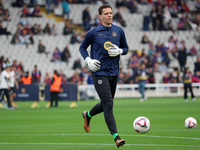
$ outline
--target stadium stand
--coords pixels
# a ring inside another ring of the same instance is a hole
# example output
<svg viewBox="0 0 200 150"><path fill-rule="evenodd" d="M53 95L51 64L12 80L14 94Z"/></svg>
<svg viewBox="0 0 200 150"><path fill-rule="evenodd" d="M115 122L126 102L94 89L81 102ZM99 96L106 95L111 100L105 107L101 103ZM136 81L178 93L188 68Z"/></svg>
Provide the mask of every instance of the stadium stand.
<svg viewBox="0 0 200 150"><path fill-rule="evenodd" d="M63 29L65 24L64 20L58 22L55 18L62 15L62 6L59 4L57 8L53 11L54 13L50 19L49 15L46 12L47 7L45 7L45 0L37 0L37 4L41 6L42 13L42 17L31 17L25 18L30 22L30 26L33 26L35 24L40 24L43 29L48 22L51 27L54 23L56 27L57 34L56 36L46 35L35 35L34 38L35 43L32 45L16 45L10 44L13 35L17 30L17 24L19 23L20 17L18 13L22 8L11 7L11 3L15 0L8 0L10 1L3 0L3 7L9 9L11 21L9 22L3 22L4 25L8 25L7 31L11 31L12 35L6 36L0 36L0 54L7 58L12 62L13 60L22 61L24 66L24 71L30 71L36 64L41 71L42 75L42 82L44 77L47 70L49 70L52 74L54 69L61 70L62 68L69 79L73 75L74 71L72 68L74 61L80 58L83 67L86 64L79 54L79 49L80 43L70 44L71 35L63 36ZM146 55L147 54L149 45L147 44L145 45L141 43L141 39L144 33L143 28L143 22L144 16L149 15L152 8L153 4L149 4L143 5L138 2L138 9L137 13L130 13L128 9L121 9L121 13L123 17L127 24L127 27L122 27L124 30L127 37L127 41L129 46L129 54L121 57L121 61L122 71L126 73L130 71L127 65L132 54L132 52L145 50ZM81 4L69 3L70 11L70 18L73 24L76 28L75 30L78 34L83 32L82 23L82 13L84 9L88 6L90 7L90 14L92 19L91 24L94 23L94 19L98 12L99 3ZM188 49L195 45L198 50L198 53L200 53L200 45L194 37L196 36L196 32L193 30L188 30L186 31L177 31L177 36L179 41L184 40ZM50 62L51 57L55 47L59 47L61 52L68 43L71 55L71 56L67 65L65 62L56 62L54 63ZM156 45L158 39L160 42L165 44L168 40L168 38L172 35L172 31L153 31L151 26L149 23L149 31L145 31L150 40ZM44 54L37 54L37 48L38 42L41 38L47 50L51 53L47 56ZM169 72L174 72L173 68L179 68L178 60L170 61L169 68ZM196 57L188 56L187 66L191 66L191 70L194 70L194 64L196 60ZM197 11L195 7L195 1L187 1L187 4L192 13L194 15ZM117 11L116 4L116 0L109 0L108 2L113 8L114 15ZM162 82L162 77L159 72L155 72L156 83ZM172 23L175 30L177 29L178 20L180 20L176 18L172 18ZM115 24L120 25L119 23L115 22ZM27 0L24 2L28 3ZM31 7L31 12L33 9Z"/></svg>

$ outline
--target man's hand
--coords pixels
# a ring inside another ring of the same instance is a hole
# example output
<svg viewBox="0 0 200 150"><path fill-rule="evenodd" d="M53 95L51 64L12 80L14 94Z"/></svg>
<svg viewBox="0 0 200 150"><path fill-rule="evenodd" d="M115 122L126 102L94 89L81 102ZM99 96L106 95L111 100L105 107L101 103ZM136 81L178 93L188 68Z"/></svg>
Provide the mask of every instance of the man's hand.
<svg viewBox="0 0 200 150"><path fill-rule="evenodd" d="M108 52L108 53L110 57L115 57L122 54L123 52L124 51L117 46L118 45L112 44L111 43L112 47L109 47Z"/></svg>
<svg viewBox="0 0 200 150"><path fill-rule="evenodd" d="M94 72L98 71L100 68L101 63L97 60L95 59L91 59L90 57L86 57L85 61L86 61L90 70Z"/></svg>

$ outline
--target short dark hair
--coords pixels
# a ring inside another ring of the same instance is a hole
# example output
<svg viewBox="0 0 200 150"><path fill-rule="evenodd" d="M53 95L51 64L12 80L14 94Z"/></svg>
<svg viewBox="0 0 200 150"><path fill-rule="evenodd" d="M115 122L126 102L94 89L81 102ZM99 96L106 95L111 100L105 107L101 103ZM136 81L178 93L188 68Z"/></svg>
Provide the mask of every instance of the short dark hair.
<svg viewBox="0 0 200 150"><path fill-rule="evenodd" d="M99 10L98 8L99 15L101 15L103 11L101 11L105 8L111 8L112 10L112 7L111 6L107 4L103 4L103 5L99 7Z"/></svg>

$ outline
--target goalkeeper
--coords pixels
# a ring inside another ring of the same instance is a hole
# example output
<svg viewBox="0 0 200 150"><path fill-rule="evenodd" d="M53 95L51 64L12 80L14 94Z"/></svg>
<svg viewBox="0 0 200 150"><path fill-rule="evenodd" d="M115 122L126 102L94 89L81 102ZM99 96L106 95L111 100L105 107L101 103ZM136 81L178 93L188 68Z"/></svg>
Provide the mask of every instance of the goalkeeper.
<svg viewBox="0 0 200 150"><path fill-rule="evenodd" d="M101 25L92 29L92 30L88 31L79 49L82 56L87 63L89 68L92 72L92 76L95 88L100 98L100 102L95 105L90 111L83 111L84 124L84 128L86 132L90 132L90 119L94 116L100 113L104 112L104 117L107 125L110 132L113 136L117 147L119 147L125 144L125 140L121 139L117 132L117 128L115 120L113 113L113 100L115 93L118 78L119 66L120 55L126 55L128 51L128 47L123 29L117 26L112 24L113 19L112 8L110 5L105 4L100 6L98 10L99 14L99 17L101 21ZM91 45L90 57L88 54L87 49Z"/></svg>

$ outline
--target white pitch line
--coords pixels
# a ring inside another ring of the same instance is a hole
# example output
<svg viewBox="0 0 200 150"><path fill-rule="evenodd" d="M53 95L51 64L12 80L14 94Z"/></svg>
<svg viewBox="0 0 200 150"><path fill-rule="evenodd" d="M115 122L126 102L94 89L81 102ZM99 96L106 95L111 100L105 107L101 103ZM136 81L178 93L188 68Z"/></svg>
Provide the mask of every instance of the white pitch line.
<svg viewBox="0 0 200 150"><path fill-rule="evenodd" d="M0 134L0 136L22 136L20 135L25 136L110 136L110 134ZM127 136L131 137L129 136L136 137L134 136L139 137L146 137L159 138L163 138L176 139L180 139L195 140L200 140L200 138L183 137L181 137L168 136L164 136L148 135L131 135L121 134L121 136Z"/></svg>
<svg viewBox="0 0 200 150"><path fill-rule="evenodd" d="M102 146L102 145L105 146L109 146L114 145L116 144L112 144L98 143L0 143L0 145L79 145L94 146L99 146L97 145ZM200 145L170 145L154 144L125 144L125 146L144 146L159 147L191 147L200 148Z"/></svg>

